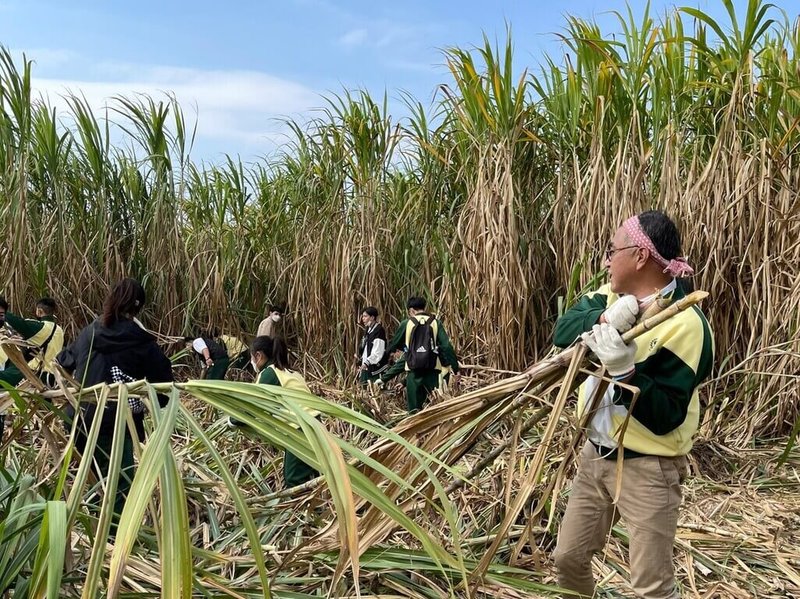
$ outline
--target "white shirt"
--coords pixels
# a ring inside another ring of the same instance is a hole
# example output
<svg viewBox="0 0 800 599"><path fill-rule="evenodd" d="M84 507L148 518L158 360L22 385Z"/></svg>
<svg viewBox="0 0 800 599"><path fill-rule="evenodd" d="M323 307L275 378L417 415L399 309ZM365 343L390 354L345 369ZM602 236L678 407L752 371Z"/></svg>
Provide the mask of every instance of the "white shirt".
<svg viewBox="0 0 800 599"><path fill-rule="evenodd" d="M198 353L202 355L204 350L208 349L207 345L202 338L197 338L192 342L192 346L194 350Z"/></svg>
<svg viewBox="0 0 800 599"><path fill-rule="evenodd" d="M372 346L372 351L368 355L368 346L366 343L365 345L362 357L362 363L366 365L378 365L384 354L386 346L386 342L382 339L374 339ZM376 327L378 323L374 323L367 331L367 334L371 333Z"/></svg>

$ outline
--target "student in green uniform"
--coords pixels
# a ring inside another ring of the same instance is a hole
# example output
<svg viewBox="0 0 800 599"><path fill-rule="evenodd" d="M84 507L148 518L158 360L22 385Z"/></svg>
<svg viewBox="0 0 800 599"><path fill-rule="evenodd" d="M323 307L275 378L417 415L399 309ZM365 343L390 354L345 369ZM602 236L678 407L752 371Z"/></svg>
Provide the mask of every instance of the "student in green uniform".
<svg viewBox="0 0 800 599"><path fill-rule="evenodd" d="M250 352L248 346L237 337L230 335L223 334L218 337L227 352L229 363L229 368L246 369L250 362Z"/></svg>
<svg viewBox="0 0 800 599"><path fill-rule="evenodd" d="M225 346L218 337L216 329L207 333L203 332L198 337L192 337L188 336L184 338L186 349L197 355L200 360L205 373L204 379L209 380L224 380L228 369L230 365L230 359Z"/></svg>
<svg viewBox="0 0 800 599"><path fill-rule="evenodd" d="M50 298L41 298L36 305L36 319L27 319L16 315L4 309L4 323L20 336L34 346L31 350L28 366L46 382L54 373L53 361L64 345L64 336L63 329L55 323L55 316L56 302ZM4 370L0 371L0 379L13 387L23 380L23 375L18 368L9 362Z"/></svg>
<svg viewBox="0 0 800 599"><path fill-rule="evenodd" d="M381 373L378 379L374 383L380 390L385 389L387 384L393 379L401 375L406 373L406 353L398 350L394 355L394 362L385 371ZM439 373L439 386L441 387L450 382L452 371L451 366L443 366ZM405 380L400 383L405 387Z"/></svg>
<svg viewBox="0 0 800 599"><path fill-rule="evenodd" d="M260 384L279 386L311 393L303 377L297 372L289 369L288 352L284 343L280 337L276 338L261 336L255 339L251 347L251 362L256 373L256 382ZM285 487L290 488L304 483L318 476L318 472L286 449L284 456L283 474Z"/></svg>
<svg viewBox="0 0 800 599"><path fill-rule="evenodd" d="M678 599L673 567L673 548L687 459L699 421L698 385L710 374L714 355L713 337L708 322L698 306L684 311L626 344L620 335L634 326L638 314L660 297L683 298L683 289L677 280L694 272L681 256L681 239L675 224L663 212L649 211L627 219L616 232L604 255L610 283L585 296L559 319L555 326L554 345L565 348L581 336L612 379L640 389L635 404L631 390L610 384L588 423L587 437L559 533L554 557L561 587L588 597L596 593L591 562L593 554L603 549L611 528L620 517L626 521L630 536L631 582L636 596L647 599ZM579 390L579 413L583 413L599 380L590 376ZM619 483L616 459L621 450L624 462Z"/></svg>
<svg viewBox="0 0 800 599"><path fill-rule="evenodd" d="M379 378L375 381L375 385L380 389L384 389L387 384L393 379L401 375L406 373L406 361L405 352L401 350L397 350L392 356L394 361L385 371L380 374ZM403 380L402 384L405 384Z"/></svg>
<svg viewBox="0 0 800 599"><path fill-rule="evenodd" d="M402 321L387 348L387 353L392 353L399 349L404 349L406 358L405 370L407 371L406 385L407 406L410 414L422 409L431 391L440 388L442 370L449 365L457 381L459 370L458 360L445 329L436 317L426 312L426 300L420 297L410 297L407 303L408 318Z"/></svg>

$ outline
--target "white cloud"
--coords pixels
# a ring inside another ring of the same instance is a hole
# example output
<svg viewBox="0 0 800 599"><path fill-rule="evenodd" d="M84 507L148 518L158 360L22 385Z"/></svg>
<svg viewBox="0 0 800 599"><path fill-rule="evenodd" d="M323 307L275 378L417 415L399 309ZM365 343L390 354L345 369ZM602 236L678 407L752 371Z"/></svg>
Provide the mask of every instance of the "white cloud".
<svg viewBox="0 0 800 599"><path fill-rule="evenodd" d="M33 62L33 69L51 69L60 67L77 59L78 55L73 51L65 49L37 48L30 48L25 50L17 49L11 49L10 51L15 60L21 60L24 53L26 59Z"/></svg>
<svg viewBox="0 0 800 599"><path fill-rule="evenodd" d="M389 46L400 45L417 44L421 42L421 33L417 28L392 24L388 23L383 23L377 29L377 34L374 43L375 47L384 48Z"/></svg>
<svg viewBox="0 0 800 599"><path fill-rule="evenodd" d="M339 38L339 43L344 46L350 48L363 45L367 41L368 33L365 28L357 28L359 29L354 29L348 32Z"/></svg>
<svg viewBox="0 0 800 599"><path fill-rule="evenodd" d="M362 18L354 21L346 32L338 38L338 43L347 48L363 47L375 50L391 66L392 59L411 61L416 57L430 54L430 40L435 38L441 30L441 26L431 23L418 23L414 24L385 18L377 19L366 19Z"/></svg>
<svg viewBox="0 0 800 599"><path fill-rule="evenodd" d="M204 70L169 66L104 63L96 66L95 72L102 80L94 80L90 77L69 79L36 77L34 68L33 89L60 111L67 111L66 95L73 94L85 97L88 103L99 115L106 106L114 106L114 96L133 97L137 94L144 94L161 101L167 94L174 95L183 109L188 122L192 124L197 110L197 138L229 143L219 150L231 153L265 153L275 148L286 129L277 120L287 117L303 120L303 114L324 103L317 92L299 83L257 71L237 70Z"/></svg>

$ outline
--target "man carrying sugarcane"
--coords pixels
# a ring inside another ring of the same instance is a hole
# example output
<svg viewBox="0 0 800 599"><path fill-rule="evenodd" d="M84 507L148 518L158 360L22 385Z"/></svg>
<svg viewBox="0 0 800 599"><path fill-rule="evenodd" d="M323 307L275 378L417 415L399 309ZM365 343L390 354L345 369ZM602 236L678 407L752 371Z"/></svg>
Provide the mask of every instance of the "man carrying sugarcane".
<svg viewBox="0 0 800 599"><path fill-rule="evenodd" d="M591 565L592 555L604 547L610 529L621 516L627 524L630 536L631 582L637 597L648 599L679 598L674 577L672 554L687 458L699 421L698 385L710 374L714 352L712 333L704 314L695 306L674 316L626 345L620 334L633 327L639 314L660 298L679 299L685 295L677 280L694 273L681 254L680 235L674 223L661 211L646 211L623 222L604 253L610 283L581 299L556 322L554 344L564 348L580 337L604 366L613 381L588 416L587 442L583 447L554 555L561 587L592 597L596 588ZM601 382L592 376L579 389L578 411L582 416ZM617 457L621 451L623 463L619 488L617 478ZM640 389L636 400L630 386Z"/></svg>
<svg viewBox="0 0 800 599"><path fill-rule="evenodd" d="M409 317L401 322L386 351L392 353L399 349L405 349L406 365L406 388L407 406L410 414L421 410L430 392L440 387L442 371L447 367L451 368L457 380L459 369L458 360L445 329L436 317L426 312L426 300L420 297L410 297L407 303Z"/></svg>

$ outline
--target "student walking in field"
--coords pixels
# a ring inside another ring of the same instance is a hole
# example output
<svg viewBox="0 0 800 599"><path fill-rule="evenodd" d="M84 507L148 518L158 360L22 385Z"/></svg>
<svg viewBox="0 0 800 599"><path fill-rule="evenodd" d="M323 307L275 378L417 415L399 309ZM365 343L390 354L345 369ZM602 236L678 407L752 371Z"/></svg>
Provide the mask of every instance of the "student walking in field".
<svg viewBox="0 0 800 599"><path fill-rule="evenodd" d="M387 352L392 353L398 350L405 350L406 363L405 367L407 374L406 383L407 406L410 414L422 409L430 393L435 389L440 388L442 371L447 367L451 368L455 377L458 377L459 369L457 357L444 328L436 317L426 312L426 300L420 297L410 297L407 303L408 318L401 322L395 335L388 345Z"/></svg>
<svg viewBox="0 0 800 599"><path fill-rule="evenodd" d="M255 339L251 347L251 361L256 373L256 382L260 384L277 386L311 393L303 376L289 367L288 351L282 339L260 336ZM318 472L289 451L285 449L283 469L284 484L287 489L304 483L318 476ZM232 424L241 424L234 420Z"/></svg>
<svg viewBox="0 0 800 599"><path fill-rule="evenodd" d="M361 316L361 323L364 328L364 332L360 344L358 379L359 383L363 386L380 378L381 373L385 371L388 365L387 341L385 329L378 319L379 313L376 307L371 306L364 309Z"/></svg>
<svg viewBox="0 0 800 599"><path fill-rule="evenodd" d="M375 382L376 387L379 389L385 389L388 383L395 378L406 373L406 356L404 350L396 350L391 356L394 362L386 368ZM405 386L405 381L402 381L402 385Z"/></svg>

